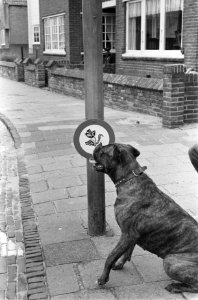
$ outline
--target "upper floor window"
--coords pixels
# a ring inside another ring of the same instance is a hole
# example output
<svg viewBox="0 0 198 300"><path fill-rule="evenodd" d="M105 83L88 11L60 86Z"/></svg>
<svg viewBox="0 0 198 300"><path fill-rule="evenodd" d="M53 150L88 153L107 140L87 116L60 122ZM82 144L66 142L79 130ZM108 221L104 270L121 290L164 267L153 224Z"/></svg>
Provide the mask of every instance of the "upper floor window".
<svg viewBox="0 0 198 300"><path fill-rule="evenodd" d="M64 54L65 54L65 40L64 21L64 15L58 15L52 17L44 18L44 26L45 46L45 52L51 53Z"/></svg>
<svg viewBox="0 0 198 300"><path fill-rule="evenodd" d="M164 56L169 55L181 55L181 51L182 45L182 20L183 0L136 0L132 1L127 1L126 8L126 53L141 53L145 55L150 55L163 54Z"/></svg>
<svg viewBox="0 0 198 300"><path fill-rule="evenodd" d="M40 43L40 30L39 26L35 25L33 29L34 39L34 43Z"/></svg>
<svg viewBox="0 0 198 300"><path fill-rule="evenodd" d="M2 29L0 33L1 45L5 45L6 44L5 39L5 29Z"/></svg>
<svg viewBox="0 0 198 300"><path fill-rule="evenodd" d="M103 42L103 49L114 50L115 48L115 14L103 14L102 19L102 24Z"/></svg>

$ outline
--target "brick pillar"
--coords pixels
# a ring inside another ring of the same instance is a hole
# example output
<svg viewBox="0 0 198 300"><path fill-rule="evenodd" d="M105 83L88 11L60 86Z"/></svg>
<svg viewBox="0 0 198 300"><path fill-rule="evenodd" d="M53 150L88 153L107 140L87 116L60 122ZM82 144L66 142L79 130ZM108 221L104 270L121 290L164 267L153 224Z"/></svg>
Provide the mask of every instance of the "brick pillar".
<svg viewBox="0 0 198 300"><path fill-rule="evenodd" d="M24 81L24 65L21 63L15 65L15 70L16 80L19 81Z"/></svg>
<svg viewBox="0 0 198 300"><path fill-rule="evenodd" d="M183 37L184 59L184 63L187 67L188 68L192 68L196 71L198 71L198 16L198 1L196 0L184 0L183 21Z"/></svg>
<svg viewBox="0 0 198 300"><path fill-rule="evenodd" d="M187 123L191 123L198 122L198 73L192 72L185 75L185 94L184 113L184 122Z"/></svg>
<svg viewBox="0 0 198 300"><path fill-rule="evenodd" d="M43 63L39 64L36 64L35 67L36 84L39 87L44 87L45 85L45 68L43 64Z"/></svg>
<svg viewBox="0 0 198 300"><path fill-rule="evenodd" d="M163 127L171 128L175 128L178 127L184 123L184 100L185 80L185 76L186 66L184 65L167 65L164 67L164 71L163 84L164 82L163 91L163 100L162 119L162 123Z"/></svg>
<svg viewBox="0 0 198 300"><path fill-rule="evenodd" d="M46 69L46 74L47 78L46 78L47 80L46 81L48 86L50 87L51 73L52 72L56 70L57 67L58 69L58 65L59 66L57 61L51 60L49 61L48 62L45 67Z"/></svg>

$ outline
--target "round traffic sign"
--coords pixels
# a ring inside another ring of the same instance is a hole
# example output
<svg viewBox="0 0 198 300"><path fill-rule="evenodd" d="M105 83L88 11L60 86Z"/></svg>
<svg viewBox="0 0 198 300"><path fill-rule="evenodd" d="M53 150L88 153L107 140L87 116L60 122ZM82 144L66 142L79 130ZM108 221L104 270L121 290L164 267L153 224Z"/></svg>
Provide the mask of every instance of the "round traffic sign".
<svg viewBox="0 0 198 300"><path fill-rule="evenodd" d="M79 125L74 134L74 139L73 139L76 150L83 156L88 159L92 157L95 147L101 142L103 146L108 144L111 143L115 142L115 136L113 130L109 124L102 120L99 120L91 119L86 121L85 121Z"/></svg>

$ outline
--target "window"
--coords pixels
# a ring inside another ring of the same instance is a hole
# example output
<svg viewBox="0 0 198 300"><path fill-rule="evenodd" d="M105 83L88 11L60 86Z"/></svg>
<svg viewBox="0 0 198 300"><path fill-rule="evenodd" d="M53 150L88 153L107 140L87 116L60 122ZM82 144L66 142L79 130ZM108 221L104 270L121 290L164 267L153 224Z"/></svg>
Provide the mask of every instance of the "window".
<svg viewBox="0 0 198 300"><path fill-rule="evenodd" d="M44 19L44 25L45 45L45 52L50 53L65 54L65 41L64 22L64 15L59 15L57 16L49 17Z"/></svg>
<svg viewBox="0 0 198 300"><path fill-rule="evenodd" d="M1 45L5 45L6 44L5 41L5 29L2 29L1 32L1 37L0 35L1 41Z"/></svg>
<svg viewBox="0 0 198 300"><path fill-rule="evenodd" d="M182 47L182 42L181 38L182 34L182 20L183 0L135 0L131 1L123 0L126 4L126 53L122 56L133 55L147 56L182 57L181 49Z"/></svg>
<svg viewBox="0 0 198 300"><path fill-rule="evenodd" d="M115 14L103 14L102 19L102 24L103 42L103 49L114 50L115 48Z"/></svg>
<svg viewBox="0 0 198 300"><path fill-rule="evenodd" d="M165 49L168 50L174 50L181 49L181 43L182 23L182 1L176 1L166 0L166 5L165 22L166 26L165 37Z"/></svg>
<svg viewBox="0 0 198 300"><path fill-rule="evenodd" d="M33 30L34 38L34 45L36 43L40 43L40 31L39 26L35 25L37 26L34 26Z"/></svg>

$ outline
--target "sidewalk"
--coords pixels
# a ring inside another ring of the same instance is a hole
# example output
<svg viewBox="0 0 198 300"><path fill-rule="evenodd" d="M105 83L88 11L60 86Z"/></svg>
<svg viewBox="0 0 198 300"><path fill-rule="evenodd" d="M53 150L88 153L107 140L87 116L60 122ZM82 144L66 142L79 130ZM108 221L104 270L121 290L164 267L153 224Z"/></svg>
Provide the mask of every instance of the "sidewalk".
<svg viewBox="0 0 198 300"><path fill-rule="evenodd" d="M105 259L118 240L120 232L114 216L113 206L115 198L115 187L106 177L106 219L111 233L101 237L91 237L87 235L86 161L76 151L73 145L73 135L76 128L84 119L84 101L28 86L24 84L0 78L0 116L7 124L15 140L16 151L18 162L19 194L22 210L23 242L25 246L26 268L26 275L28 287L27 298L31 300L36 299L50 299L54 300L77 299L120 299L163 300L198 299L198 295L185 293L182 295L170 294L163 288L171 281L164 272L161 259L136 247L131 262L127 264L123 271L112 271L108 282L104 288L99 288L95 283L102 270ZM192 215L198 218L198 196L197 175L188 158L188 148L198 141L198 126L194 124L172 130L162 128L160 119L155 117L131 112L122 112L105 107L105 120L113 127L117 142L130 143L141 151L139 162L148 167L147 172L162 190L168 194ZM3 294L4 287L0 286L0 300ZM18 280L13 278L13 283ZM20 291L16 290L17 296Z"/></svg>

